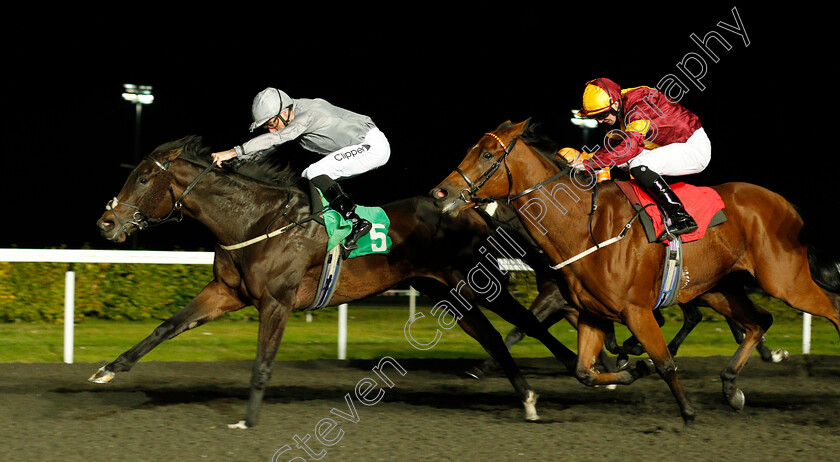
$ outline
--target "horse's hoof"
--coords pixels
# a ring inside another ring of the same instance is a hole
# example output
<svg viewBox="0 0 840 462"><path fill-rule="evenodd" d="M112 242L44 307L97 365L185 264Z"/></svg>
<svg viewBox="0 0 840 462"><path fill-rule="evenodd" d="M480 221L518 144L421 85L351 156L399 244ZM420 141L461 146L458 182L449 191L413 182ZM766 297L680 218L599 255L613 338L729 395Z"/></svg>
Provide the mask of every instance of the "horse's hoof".
<svg viewBox="0 0 840 462"><path fill-rule="evenodd" d="M651 359L644 359L636 362L635 370L636 370L639 377L644 377L652 374L656 372L655 365Z"/></svg>
<svg viewBox="0 0 840 462"><path fill-rule="evenodd" d="M246 420L242 420L234 424L229 424L226 426L230 429L246 429L250 428L246 425Z"/></svg>
<svg viewBox="0 0 840 462"><path fill-rule="evenodd" d="M115 377L115 373L110 371L105 370L105 366L103 366L93 375L88 379L89 382L98 383L107 383L111 381Z"/></svg>
<svg viewBox="0 0 840 462"><path fill-rule="evenodd" d="M741 389L736 389L734 393L730 396L728 398L729 405L736 411L740 411L744 408L745 404L745 396Z"/></svg>
<svg viewBox="0 0 840 462"><path fill-rule="evenodd" d="M789 351L781 349L777 349L772 351L770 361L773 363L779 363L788 360L790 357Z"/></svg>
<svg viewBox="0 0 840 462"><path fill-rule="evenodd" d="M533 422L539 421L540 418L536 410L536 404L538 396L535 392L529 390L527 393L527 397L523 404L525 408L526 414L526 421Z"/></svg>
<svg viewBox="0 0 840 462"><path fill-rule="evenodd" d="M478 380L482 379L484 377L484 373L481 369L477 367L473 367L468 370L465 371L465 374L468 376Z"/></svg>
<svg viewBox="0 0 840 462"><path fill-rule="evenodd" d="M616 366L619 371L623 370L627 368L629 364L629 358L627 355L621 354L623 355L619 355L616 359Z"/></svg>

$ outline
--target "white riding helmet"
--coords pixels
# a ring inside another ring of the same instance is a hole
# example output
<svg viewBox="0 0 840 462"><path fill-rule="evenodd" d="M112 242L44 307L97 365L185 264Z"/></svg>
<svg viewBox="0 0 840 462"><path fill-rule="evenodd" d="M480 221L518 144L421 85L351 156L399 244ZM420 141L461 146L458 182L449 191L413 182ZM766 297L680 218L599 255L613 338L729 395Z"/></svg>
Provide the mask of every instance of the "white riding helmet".
<svg viewBox="0 0 840 462"><path fill-rule="evenodd" d="M284 92L275 88L269 87L255 95L252 105L252 117L254 121L249 128L251 132L265 124L270 119L293 105L294 100Z"/></svg>

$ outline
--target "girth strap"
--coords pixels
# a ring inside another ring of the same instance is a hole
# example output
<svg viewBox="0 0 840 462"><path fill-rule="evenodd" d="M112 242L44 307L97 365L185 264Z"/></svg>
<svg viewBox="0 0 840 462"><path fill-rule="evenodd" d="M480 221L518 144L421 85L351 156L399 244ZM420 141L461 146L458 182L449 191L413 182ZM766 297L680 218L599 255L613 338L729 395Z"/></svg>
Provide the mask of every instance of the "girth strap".
<svg viewBox="0 0 840 462"><path fill-rule="evenodd" d="M639 216L644 209L653 204L649 204L637 211L628 223L624 225L624 227L618 235L595 245L571 258L551 267L551 269L556 270L560 269L594 252L602 248L615 243L624 238L629 230L632 224Z"/></svg>

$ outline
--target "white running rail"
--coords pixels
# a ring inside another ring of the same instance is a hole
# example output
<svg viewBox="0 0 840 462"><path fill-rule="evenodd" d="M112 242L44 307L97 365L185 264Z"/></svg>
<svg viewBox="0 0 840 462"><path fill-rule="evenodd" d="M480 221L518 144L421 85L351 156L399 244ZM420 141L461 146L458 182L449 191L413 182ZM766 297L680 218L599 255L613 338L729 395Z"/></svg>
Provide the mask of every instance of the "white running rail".
<svg viewBox="0 0 840 462"><path fill-rule="evenodd" d="M214 252L186 251L99 250L77 249L34 249L0 248L0 262L41 262L64 263L129 263L152 264L213 264ZM73 328L74 322L75 274L72 270L65 273L64 362L68 364L73 363ZM339 306L338 335L338 359L346 359L347 321L347 305L343 304ZM802 350L803 354L810 354L811 315L804 312ZM501 268L508 271L533 271L530 267L520 260L510 259L498 259ZM410 299L410 307L413 314L416 292L412 287L408 292Z"/></svg>

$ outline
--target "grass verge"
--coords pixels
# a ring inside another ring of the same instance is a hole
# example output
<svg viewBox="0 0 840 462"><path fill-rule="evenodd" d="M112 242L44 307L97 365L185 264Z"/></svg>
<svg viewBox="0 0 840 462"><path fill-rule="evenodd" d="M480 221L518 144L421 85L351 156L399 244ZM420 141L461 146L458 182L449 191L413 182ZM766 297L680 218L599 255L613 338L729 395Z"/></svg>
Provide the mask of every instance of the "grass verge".
<svg viewBox="0 0 840 462"><path fill-rule="evenodd" d="M404 329L409 309L351 304L349 310L347 356L351 359L375 359L386 355L403 358L482 358L487 356L480 345L458 328L443 331L439 342L427 350L417 350L406 340ZM145 357L143 361L200 361L249 360L255 357L258 323L220 319L190 331L162 344ZM115 321L87 320L75 325L74 361L79 362L109 362L151 333L160 321ZM314 313L311 322L307 322L303 313L295 313L289 323L278 354L278 360L334 359L337 355L337 308L328 308ZM63 328L61 324L37 323L0 323L0 362L61 362L63 358ZM679 356L731 355L736 347L727 324L721 321L703 321L680 348ZM767 346L772 349L783 348L796 355L802 352L802 318L797 321L776 321L766 336ZM811 355L840 355L840 341L832 325L824 318L812 318ZM418 307L426 316L417 320L412 328L412 335L418 342L431 342L438 324L429 314L429 307ZM545 347L530 337L511 349L514 357L545 357L551 355ZM571 349L576 351L576 331L565 321L551 327L552 334ZM503 336L512 327L494 314L484 311ZM662 329L666 339L671 339L681 326L681 321L668 321ZM630 335L623 326L617 326L618 337L621 341Z"/></svg>

